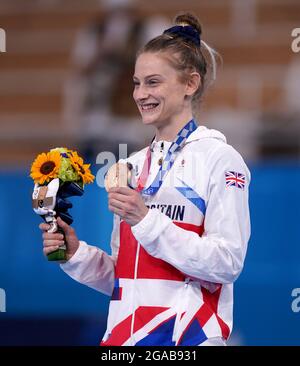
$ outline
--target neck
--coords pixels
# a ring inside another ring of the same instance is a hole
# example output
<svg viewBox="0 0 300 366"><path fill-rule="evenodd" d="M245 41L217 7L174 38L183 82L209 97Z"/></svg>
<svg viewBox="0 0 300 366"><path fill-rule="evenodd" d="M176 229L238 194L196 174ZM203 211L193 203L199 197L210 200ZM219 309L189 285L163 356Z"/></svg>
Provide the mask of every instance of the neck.
<svg viewBox="0 0 300 366"><path fill-rule="evenodd" d="M182 116L176 120L163 124L162 126L156 127L156 132L155 136L157 141L163 140L166 141L174 141L175 138L180 130L193 118L192 113L190 113L185 116Z"/></svg>

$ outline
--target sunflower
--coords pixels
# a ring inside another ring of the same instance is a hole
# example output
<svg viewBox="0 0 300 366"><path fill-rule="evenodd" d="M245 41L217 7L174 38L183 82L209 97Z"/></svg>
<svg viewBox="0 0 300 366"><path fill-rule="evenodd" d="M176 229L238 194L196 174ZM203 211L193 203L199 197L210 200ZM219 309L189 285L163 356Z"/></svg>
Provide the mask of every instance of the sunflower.
<svg viewBox="0 0 300 366"><path fill-rule="evenodd" d="M83 184L85 184L92 183L95 177L91 173L90 168L90 164L84 164L83 159L77 154L78 153L73 151L71 152L73 153L69 154L69 158L72 165L76 171L82 179Z"/></svg>
<svg viewBox="0 0 300 366"><path fill-rule="evenodd" d="M31 176L35 183L41 184L48 183L52 179L57 178L59 169L61 164L61 156L59 151L51 151L47 153L43 153L39 154L32 164L30 177Z"/></svg>

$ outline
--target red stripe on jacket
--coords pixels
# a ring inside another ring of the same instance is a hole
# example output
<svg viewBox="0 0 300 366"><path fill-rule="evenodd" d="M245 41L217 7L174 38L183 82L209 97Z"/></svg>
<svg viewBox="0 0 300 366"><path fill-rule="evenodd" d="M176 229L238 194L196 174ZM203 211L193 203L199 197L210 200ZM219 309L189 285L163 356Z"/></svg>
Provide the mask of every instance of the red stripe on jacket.
<svg viewBox="0 0 300 366"><path fill-rule="evenodd" d="M137 278L150 279L157 279L170 280L183 281L187 276L165 261L156 258L150 255L141 245L138 259ZM121 278L134 279L134 273L135 261L138 243L132 233L130 225L123 220L120 225L120 244L118 258L116 265L115 274L115 278ZM185 223L173 222L178 226L186 230L196 232L200 237L203 232L203 225L199 226Z"/></svg>

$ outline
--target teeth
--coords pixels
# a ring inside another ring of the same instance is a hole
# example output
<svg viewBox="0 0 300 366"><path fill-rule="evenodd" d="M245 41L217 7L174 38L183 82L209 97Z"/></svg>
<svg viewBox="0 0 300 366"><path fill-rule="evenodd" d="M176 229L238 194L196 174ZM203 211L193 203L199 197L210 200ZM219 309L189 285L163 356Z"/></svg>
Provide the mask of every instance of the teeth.
<svg viewBox="0 0 300 366"><path fill-rule="evenodd" d="M142 110L151 110L157 107L159 104L155 104L154 103L150 104L144 105L141 106Z"/></svg>

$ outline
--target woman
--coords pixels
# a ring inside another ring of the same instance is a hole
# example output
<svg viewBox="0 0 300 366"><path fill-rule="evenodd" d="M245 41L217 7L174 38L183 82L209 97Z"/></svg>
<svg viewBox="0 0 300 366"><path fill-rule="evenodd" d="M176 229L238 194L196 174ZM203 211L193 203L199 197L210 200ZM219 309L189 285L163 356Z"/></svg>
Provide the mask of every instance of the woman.
<svg viewBox="0 0 300 366"><path fill-rule="evenodd" d="M78 241L75 231L61 220L57 221L65 232L68 249L68 261L61 265L62 269L76 280L111 296L107 328L102 345L224 345L232 329L233 283L242 270L250 230L248 204L248 190L250 174L242 158L226 141L225 137L219 132L197 125L193 117L193 106L202 94L209 79L207 72L209 65L215 73L214 52L201 39L201 27L197 19L189 14L178 15L175 21L176 25L148 43L138 54L134 76L134 98L145 124L154 126L156 130L155 138L149 146L128 159L137 178L137 188L110 188L109 193L109 208L114 214L114 226L111 239L112 255L108 255L100 249ZM63 239L60 234L47 234L47 224L40 224L43 231L45 254L57 249ZM210 54L211 66L206 59L203 53Z"/></svg>

